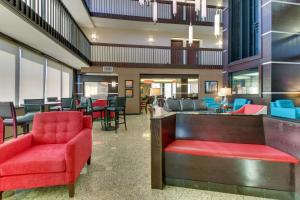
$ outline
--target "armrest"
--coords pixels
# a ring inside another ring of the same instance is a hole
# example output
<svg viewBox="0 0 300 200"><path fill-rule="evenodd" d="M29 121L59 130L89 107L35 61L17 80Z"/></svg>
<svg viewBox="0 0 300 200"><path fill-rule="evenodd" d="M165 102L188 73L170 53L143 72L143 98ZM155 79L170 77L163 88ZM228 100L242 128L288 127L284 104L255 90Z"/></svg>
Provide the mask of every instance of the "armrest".
<svg viewBox="0 0 300 200"><path fill-rule="evenodd" d="M151 180L151 187L154 189L162 189L164 184L163 180L164 168L164 158L163 154L165 147L175 140L176 122L176 114L173 114L168 116L159 118L161 117L153 118L151 120L151 175L152 173Z"/></svg>
<svg viewBox="0 0 300 200"><path fill-rule="evenodd" d="M68 183L73 183L79 175L82 169L87 161L91 155L92 151L92 130L90 129L83 129L80 133L67 143L66 150L65 159L66 157L67 175L67 179Z"/></svg>
<svg viewBox="0 0 300 200"><path fill-rule="evenodd" d="M93 127L92 117L90 116L83 116L83 128L92 129Z"/></svg>
<svg viewBox="0 0 300 200"><path fill-rule="evenodd" d="M0 163L2 163L12 157L28 149L32 146L32 134L25 134L27 135L23 135L6 143L0 145Z"/></svg>
<svg viewBox="0 0 300 200"><path fill-rule="evenodd" d="M244 106L239 109L235 111L232 111L231 114L243 114L245 109L245 106Z"/></svg>

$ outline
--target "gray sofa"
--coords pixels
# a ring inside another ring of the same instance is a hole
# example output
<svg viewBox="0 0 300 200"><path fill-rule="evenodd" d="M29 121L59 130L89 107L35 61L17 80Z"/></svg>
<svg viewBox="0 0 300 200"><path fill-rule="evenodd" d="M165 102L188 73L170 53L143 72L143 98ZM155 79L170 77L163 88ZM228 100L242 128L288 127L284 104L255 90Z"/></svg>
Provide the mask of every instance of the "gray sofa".
<svg viewBox="0 0 300 200"><path fill-rule="evenodd" d="M177 100L179 99L168 99L165 101L164 108L165 110L169 112L180 112L195 111L199 111L203 109L202 102L201 100L183 99Z"/></svg>

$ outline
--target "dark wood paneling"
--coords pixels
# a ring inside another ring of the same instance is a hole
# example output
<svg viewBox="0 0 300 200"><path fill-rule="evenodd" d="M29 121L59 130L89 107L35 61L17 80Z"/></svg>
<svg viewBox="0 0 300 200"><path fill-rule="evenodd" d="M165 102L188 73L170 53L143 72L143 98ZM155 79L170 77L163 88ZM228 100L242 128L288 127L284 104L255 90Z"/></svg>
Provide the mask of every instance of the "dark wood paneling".
<svg viewBox="0 0 300 200"><path fill-rule="evenodd" d="M298 123L292 121L288 121L275 118L268 117L264 117L263 122L264 120L264 128L265 134L266 144L280 150L288 153L300 159L300 125L299 121Z"/></svg>
<svg viewBox="0 0 300 200"><path fill-rule="evenodd" d="M287 163L270 162L258 160L236 159L216 157L195 156L191 155L171 153L167 152L165 155L165 173L167 178L185 179L190 180L203 181L226 184L232 185L236 185L269 189L290 191L294 191L294 181L293 177L294 165Z"/></svg>
<svg viewBox="0 0 300 200"><path fill-rule="evenodd" d="M154 189L163 189L164 183L164 176L165 178L164 169L164 156L163 152L164 148L174 140L175 136L175 131L176 115L172 115L167 117L159 119L153 119L152 118L150 127L151 129L151 187Z"/></svg>
<svg viewBox="0 0 300 200"><path fill-rule="evenodd" d="M262 116L252 116L216 115L187 114L177 114L176 123L176 139L181 139L200 140L222 142L242 143L255 144L264 144L265 142L264 138Z"/></svg>

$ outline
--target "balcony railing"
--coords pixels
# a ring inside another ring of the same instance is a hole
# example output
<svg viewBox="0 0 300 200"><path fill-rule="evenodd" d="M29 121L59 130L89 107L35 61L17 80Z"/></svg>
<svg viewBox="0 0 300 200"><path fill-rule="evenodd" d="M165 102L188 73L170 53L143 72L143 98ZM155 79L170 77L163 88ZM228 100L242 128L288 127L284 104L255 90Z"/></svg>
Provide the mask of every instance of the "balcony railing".
<svg viewBox="0 0 300 200"><path fill-rule="evenodd" d="M163 65L176 66L180 67L185 66L206 67L211 68L218 68L222 67L222 49L198 48L175 48L160 46L151 46L133 45L111 44L102 43L92 44L92 65L117 65L126 66L124 65L132 66L139 65L143 66L154 65Z"/></svg>
<svg viewBox="0 0 300 200"><path fill-rule="evenodd" d="M91 55L91 46L89 41L72 16L65 7L60 0L0 0L2 2L3 2L15 11L19 13L24 17L30 20L34 24L45 31L61 43L65 47L66 47L72 51L88 63L89 63Z"/></svg>
<svg viewBox="0 0 300 200"><path fill-rule="evenodd" d="M91 16L97 17L110 18L130 20L145 21L152 21L152 11L153 6L148 6L146 5L142 7L140 6L138 1L134 0L83 0L85 3L89 11ZM219 14L222 12L222 8L217 7L208 5L207 8L207 18L201 18L201 15L195 15L194 7L184 3L178 3L177 11L177 15L173 17L172 10L172 6L171 2L167 1L158 1L158 23L167 23L188 24L192 21L193 24L198 25L206 25L211 26L214 21L214 16L218 10Z"/></svg>

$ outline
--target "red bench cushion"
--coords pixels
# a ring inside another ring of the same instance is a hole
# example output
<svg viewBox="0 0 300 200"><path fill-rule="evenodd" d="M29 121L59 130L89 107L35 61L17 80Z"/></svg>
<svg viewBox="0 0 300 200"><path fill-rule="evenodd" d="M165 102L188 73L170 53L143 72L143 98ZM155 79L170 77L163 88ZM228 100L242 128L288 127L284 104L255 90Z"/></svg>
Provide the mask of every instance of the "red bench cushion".
<svg viewBox="0 0 300 200"><path fill-rule="evenodd" d="M62 172L66 172L65 150L66 146L62 144L51 144L47 145L40 145L34 146L23 152L13 157L0 165L0 176L10 176L14 175L33 174L51 173Z"/></svg>
<svg viewBox="0 0 300 200"><path fill-rule="evenodd" d="M294 163L298 163L299 160L288 154L275 149L271 147L265 145L243 144L230 143L214 142L201 141L187 140L176 140L165 148L165 152L169 152L181 154L186 154L200 156L205 156L222 157L244 159L260 160L269 161L279 162Z"/></svg>

